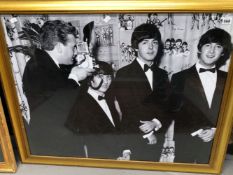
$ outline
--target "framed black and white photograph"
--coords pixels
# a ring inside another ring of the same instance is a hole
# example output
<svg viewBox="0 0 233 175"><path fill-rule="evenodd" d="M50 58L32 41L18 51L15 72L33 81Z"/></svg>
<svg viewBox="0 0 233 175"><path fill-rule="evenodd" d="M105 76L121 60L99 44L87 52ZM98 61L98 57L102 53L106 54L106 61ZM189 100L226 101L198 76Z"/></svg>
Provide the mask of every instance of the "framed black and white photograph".
<svg viewBox="0 0 233 175"><path fill-rule="evenodd" d="M64 165L155 170L208 173L220 173L230 132L232 120L232 114L230 106L233 101L233 91L230 85L232 81L232 63L231 58L233 46L233 15L232 2L228 1L229 7L224 6L217 0L208 6L203 2L193 2L194 7L200 7L199 12L187 2L183 7L177 1L175 7L169 3L162 4L155 0L135 3L130 1L122 2L115 2L109 1L107 5L93 7L98 1L92 2L78 3L62 1L51 7L49 2L44 4L38 2L37 7L33 8L35 4L30 0L26 4L34 10L29 9L22 3L18 3L20 8L7 11L1 9L1 37L0 60L3 88L12 121L21 158L23 163L34 163ZM59 3L63 5L64 9L59 8ZM127 5L127 8L119 9Z"/></svg>

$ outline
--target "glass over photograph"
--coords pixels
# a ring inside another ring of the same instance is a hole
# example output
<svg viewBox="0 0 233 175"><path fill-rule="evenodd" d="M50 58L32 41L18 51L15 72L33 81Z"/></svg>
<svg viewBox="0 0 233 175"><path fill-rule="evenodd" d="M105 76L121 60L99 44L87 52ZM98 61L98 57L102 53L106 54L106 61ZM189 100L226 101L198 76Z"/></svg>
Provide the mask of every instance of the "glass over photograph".
<svg viewBox="0 0 233 175"><path fill-rule="evenodd" d="M135 161L208 164L210 159L223 95L232 51L233 13L194 13L186 14L164 13L146 13L144 14L100 14L56 15L1 15L1 21L3 26L20 107L22 113L21 120L31 155L65 157L90 158Z"/></svg>

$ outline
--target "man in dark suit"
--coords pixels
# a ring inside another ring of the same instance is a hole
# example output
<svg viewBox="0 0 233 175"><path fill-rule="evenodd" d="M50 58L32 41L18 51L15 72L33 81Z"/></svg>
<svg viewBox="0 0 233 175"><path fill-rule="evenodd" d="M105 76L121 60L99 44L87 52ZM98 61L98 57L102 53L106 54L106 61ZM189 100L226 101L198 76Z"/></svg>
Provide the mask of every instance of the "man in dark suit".
<svg viewBox="0 0 233 175"><path fill-rule="evenodd" d="M87 68L74 67L69 71L61 69L61 65L72 65L74 56L76 51L76 29L69 24L59 20L48 21L42 26L40 36L42 49L36 49L32 58L27 63L23 76L23 88L29 103L31 118L29 126L26 124L27 135L31 152L32 154L72 156L78 151L76 143L72 142L74 140L73 136L64 126L65 119L66 119L71 107L75 100L78 92L79 82L91 74L94 70Z"/></svg>
<svg viewBox="0 0 233 175"><path fill-rule="evenodd" d="M167 72L159 68L158 65L163 49L161 41L161 35L157 27L152 24L143 24L137 27L136 27L132 35L131 41L132 47L137 51L137 58L129 65L122 68L117 72L115 80L113 83L113 87L116 98L119 103L122 114L122 132L126 134L126 141L130 142L129 147L132 153L132 159L137 160L145 160L158 161L161 154L164 132L155 132L158 130L167 126L165 121L156 110L160 110L159 103L164 101L166 98L166 91L168 80Z"/></svg>
<svg viewBox="0 0 233 175"><path fill-rule="evenodd" d="M119 136L120 119L119 115L116 110L115 106L114 99L106 93L112 81L113 75L113 70L109 64L101 61L97 62L98 66L97 72L89 79L87 92L79 95L76 102L73 107L66 122L66 126L74 132L80 137L84 136L83 137L83 142L85 150L86 157L95 158L107 158L116 159L120 155L123 150L119 150L118 146L121 144L117 143Z"/></svg>
<svg viewBox="0 0 233 175"><path fill-rule="evenodd" d="M219 67L229 58L231 50L231 36L225 31L218 28L214 28L202 35L199 41L198 48L198 60L195 65L188 69L173 75L171 83L172 87L171 104L171 111L173 112L175 121L175 131L176 153L175 162L197 163L208 163L210 157L211 149L215 132L225 84L227 73L219 70Z"/></svg>

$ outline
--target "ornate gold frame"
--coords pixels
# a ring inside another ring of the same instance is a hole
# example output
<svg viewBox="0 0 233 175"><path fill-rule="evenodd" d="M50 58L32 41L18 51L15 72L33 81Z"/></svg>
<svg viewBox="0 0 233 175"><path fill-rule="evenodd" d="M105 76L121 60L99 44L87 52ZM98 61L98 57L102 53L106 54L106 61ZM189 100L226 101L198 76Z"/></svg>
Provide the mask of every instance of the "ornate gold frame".
<svg viewBox="0 0 233 175"><path fill-rule="evenodd" d="M11 143L11 142L7 125L5 117L3 108L1 98L0 101L0 147L3 154L4 161L2 162L0 162L0 172L15 172L16 170L16 164L13 149Z"/></svg>
<svg viewBox="0 0 233 175"><path fill-rule="evenodd" d="M79 158L40 156L30 155L28 144L25 139L26 137L25 132L22 131L22 122L19 116L21 115L19 110L16 92L13 86L14 82L8 58L8 54L6 45L4 41L3 31L1 27L0 32L0 38L1 42L0 47L0 66L2 82L8 105L20 154L23 163L36 163L45 164L68 165L115 168L121 168L168 171L194 172L201 173L211 173L220 174L230 133L232 126L233 110L233 87L229 85L233 84L233 64L231 63L222 104L216 135L218 139L215 139L214 145L211 156L210 163L205 165L184 164L174 163L159 163L145 162L129 161L131 162L108 160L89 159ZM204 0L200 1L194 0L165 0L161 1L157 0L142 0L144 1L128 0L123 1L111 0L104 1L98 0L93 0L89 1L83 0L77 1L55 0L51 1L39 0L23 0L21 1L9 0L0 2L0 14L27 14L54 13L52 14L64 13L68 14L75 13L127 13L135 12L134 13L150 12L154 11L159 12L176 12L180 13L187 12L233 12L233 0L225 0L224 3L220 0Z"/></svg>

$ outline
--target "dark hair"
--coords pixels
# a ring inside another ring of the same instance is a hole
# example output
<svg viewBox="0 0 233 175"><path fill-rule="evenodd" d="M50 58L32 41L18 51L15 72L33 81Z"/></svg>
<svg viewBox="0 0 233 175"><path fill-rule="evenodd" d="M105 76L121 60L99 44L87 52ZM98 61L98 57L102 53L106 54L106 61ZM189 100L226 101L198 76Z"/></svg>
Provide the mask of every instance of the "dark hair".
<svg viewBox="0 0 233 175"><path fill-rule="evenodd" d="M102 61L97 61L98 68L96 70L96 74L112 75L113 75L113 70L110 64L107 63Z"/></svg>
<svg viewBox="0 0 233 175"><path fill-rule="evenodd" d="M148 13L148 15L149 19L152 15L157 16L159 15L156 13Z"/></svg>
<svg viewBox="0 0 233 175"><path fill-rule="evenodd" d="M167 42L171 42L171 40L170 39L166 39L165 44Z"/></svg>
<svg viewBox="0 0 233 175"><path fill-rule="evenodd" d="M91 76L87 78L87 86L91 86L92 88L96 90L100 88L102 86L103 80L102 81L97 87L93 87L91 84L91 80L92 81L94 76L100 74L107 75L111 75L113 79L113 70L110 64L107 63L102 61L98 61L97 64L98 64L98 68L96 68L96 72Z"/></svg>
<svg viewBox="0 0 233 175"><path fill-rule="evenodd" d="M53 50L55 45L58 43L56 42L60 42L65 45L66 45L68 38L68 34L72 34L75 38L77 34L76 28L73 26L72 25L60 20L55 20L53 21L49 21L45 22L41 29L40 35L41 45L42 49L47 50Z"/></svg>
<svg viewBox="0 0 233 175"><path fill-rule="evenodd" d="M198 46L198 51L201 52L201 49L203 45L210 43L216 43L220 44L223 48L223 53L221 57L220 57L216 63L216 66L217 68L223 65L230 56L231 50L232 52L232 47L231 38L230 34L224 30L219 28L216 28L209 30L205 33L202 35L200 39L197 48ZM200 53L198 53L198 58L200 55Z"/></svg>
<svg viewBox="0 0 233 175"><path fill-rule="evenodd" d="M162 58L163 52L163 45L161 39L161 35L159 29L153 24L145 23L136 27L133 33L132 32L131 42L132 48L137 49L138 49L138 44L145 39L153 39L157 40L159 45L158 50L158 51L157 55L155 59L155 63L158 64L160 61L161 56Z"/></svg>
<svg viewBox="0 0 233 175"><path fill-rule="evenodd" d="M180 39L178 39L174 42L181 42L182 44L182 40Z"/></svg>
<svg viewBox="0 0 233 175"><path fill-rule="evenodd" d="M184 41L182 44L183 45L187 45L188 47L188 43Z"/></svg>
<svg viewBox="0 0 233 175"><path fill-rule="evenodd" d="M83 29L83 35L84 33L83 40L85 42L87 42L88 46L89 46L91 38L91 34L94 28L94 21L91 21L91 22L85 25Z"/></svg>
<svg viewBox="0 0 233 175"><path fill-rule="evenodd" d="M175 42L175 39L173 38L170 39L171 42Z"/></svg>

